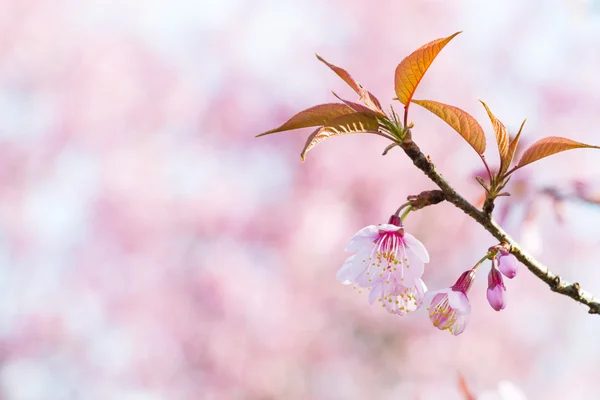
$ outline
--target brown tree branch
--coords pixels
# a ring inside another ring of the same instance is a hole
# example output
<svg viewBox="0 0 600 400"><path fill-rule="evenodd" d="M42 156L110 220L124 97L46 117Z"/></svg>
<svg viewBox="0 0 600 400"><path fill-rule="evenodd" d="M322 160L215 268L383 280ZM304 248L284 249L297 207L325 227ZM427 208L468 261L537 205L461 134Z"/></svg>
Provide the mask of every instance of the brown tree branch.
<svg viewBox="0 0 600 400"><path fill-rule="evenodd" d="M422 153L417 145L410 138L410 134L400 146L417 167L425 173L445 194L445 199L464 212L486 229L493 236L500 241L509 243L512 254L535 275L547 284L551 290L569 297L589 307L589 314L600 314L600 301L590 293L582 289L579 283L570 283L551 271L524 251L515 240L510 237L492 218L491 214L479 210L459 194L442 176L436 169L431 160Z"/></svg>

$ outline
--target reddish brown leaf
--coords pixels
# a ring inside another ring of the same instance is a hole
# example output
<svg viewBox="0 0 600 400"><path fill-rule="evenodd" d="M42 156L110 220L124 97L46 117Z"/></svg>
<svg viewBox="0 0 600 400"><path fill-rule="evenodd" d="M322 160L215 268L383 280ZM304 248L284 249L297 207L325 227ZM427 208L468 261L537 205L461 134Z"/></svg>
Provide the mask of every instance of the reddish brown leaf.
<svg viewBox="0 0 600 400"><path fill-rule="evenodd" d="M476 400L476 398L471 391L463 375L459 373L458 378L459 389L465 400Z"/></svg>
<svg viewBox="0 0 600 400"><path fill-rule="evenodd" d="M573 149L584 148L591 148L600 149L600 146L589 145L578 142L562 137L546 137L532 144L523 154L517 166L519 168L531 163L535 162L541 159L557 153Z"/></svg>
<svg viewBox="0 0 600 400"><path fill-rule="evenodd" d="M258 137L278 132L308 127L320 126L337 117L355 112L353 109L344 104L336 103L331 103L327 104L323 104L312 107L296 114L285 123L279 127L257 135Z"/></svg>
<svg viewBox="0 0 600 400"><path fill-rule="evenodd" d="M340 97L334 92L332 92L336 98L337 98L349 107L353 109L353 110L357 112L361 112L375 116L377 115L377 112L376 112L369 108L361 104L349 101L344 99Z"/></svg>
<svg viewBox="0 0 600 400"><path fill-rule="evenodd" d="M456 107L429 100L413 100L411 101L427 109L442 119L455 130L481 155L484 153L486 146L485 136L483 130L477 121L470 115L464 111Z"/></svg>
<svg viewBox="0 0 600 400"><path fill-rule="evenodd" d="M511 160L507 160L508 156L509 144L509 136L507 131L505 127L500 120L495 117L487 105L487 104L480 100L480 101L486 110L491 121L493 126L499 151L500 159L500 170L499 174L503 173L508 166Z"/></svg>
<svg viewBox="0 0 600 400"><path fill-rule="evenodd" d="M367 107L376 112L380 114L383 114L379 100L373 95L369 92L357 81L345 70L330 63L329 63L317 54L316 55L317 58L331 69L343 80L360 96L360 100L364 102Z"/></svg>
<svg viewBox="0 0 600 400"><path fill-rule="evenodd" d="M331 137L355 133L377 133L379 126L377 119L373 115L362 113L352 113L354 114L344 115L330 121L324 126L313 132L308 138L301 154L302 161L304 161L307 153L309 151L320 142Z"/></svg>
<svg viewBox="0 0 600 400"><path fill-rule="evenodd" d="M461 32L457 32L449 37L438 39L426 44L415 51L403 60L397 67L395 71L395 88L396 94L401 103L408 106L419 83L435 58L448 42Z"/></svg>
<svg viewBox="0 0 600 400"><path fill-rule="evenodd" d="M507 170L512 162L517 149L518 148L519 140L522 130L526 121L526 118L522 123L518 132L514 139L510 142L507 154L507 162L504 166L504 169L500 171L500 175L504 174Z"/></svg>

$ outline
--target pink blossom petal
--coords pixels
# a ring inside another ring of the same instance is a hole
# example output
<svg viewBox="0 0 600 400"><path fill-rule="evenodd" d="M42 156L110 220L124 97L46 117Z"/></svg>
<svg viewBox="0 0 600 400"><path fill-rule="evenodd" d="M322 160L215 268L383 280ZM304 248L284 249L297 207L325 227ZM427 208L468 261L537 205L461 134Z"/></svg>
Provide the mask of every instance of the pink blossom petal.
<svg viewBox="0 0 600 400"><path fill-rule="evenodd" d="M363 261L370 254L366 250L358 253L347 258L347 259L338 271L336 275L336 279L340 281L344 284L357 284L357 278L364 272L366 267Z"/></svg>
<svg viewBox="0 0 600 400"><path fill-rule="evenodd" d="M352 255L345 261L336 274L336 279L346 285L348 284L352 284L357 275L354 274L355 265L355 261L356 255Z"/></svg>
<svg viewBox="0 0 600 400"><path fill-rule="evenodd" d="M448 292L443 292L435 295L430 305L429 310L429 317L435 327L439 329L447 329L447 324L450 319L454 313L452 311L448 304Z"/></svg>
<svg viewBox="0 0 600 400"><path fill-rule="evenodd" d="M429 254L423 244L413 236L407 233L405 233L403 238L410 253L414 254L420 261L427 264L430 260Z"/></svg>
<svg viewBox="0 0 600 400"><path fill-rule="evenodd" d="M370 287L377 283L379 279L372 279L370 275L367 274L367 270L366 269L358 275L354 282L357 285L361 287Z"/></svg>
<svg viewBox="0 0 600 400"><path fill-rule="evenodd" d="M505 308L506 304L504 296L505 292L504 288L500 285L496 285L492 288L487 288L487 298L489 303L494 310L499 311Z"/></svg>
<svg viewBox="0 0 600 400"><path fill-rule="evenodd" d="M509 253L505 255L501 255L498 259L498 268L503 275L510 279L514 278L516 276L518 269L518 261L514 255Z"/></svg>
<svg viewBox="0 0 600 400"><path fill-rule="evenodd" d="M347 252L359 252L362 248L371 244L379 237L379 229L375 225L371 225L361 229L351 239L345 250Z"/></svg>
<svg viewBox="0 0 600 400"><path fill-rule="evenodd" d="M415 286L417 293L421 294L423 297L428 290L426 285L422 279L418 279L415 284Z"/></svg>
<svg viewBox="0 0 600 400"><path fill-rule="evenodd" d="M370 288L368 299L370 304L372 304L378 299L382 297L382 286L381 281L378 281L375 285Z"/></svg>
<svg viewBox="0 0 600 400"><path fill-rule="evenodd" d="M454 324L449 329L450 332L455 336L456 336L462 333L466 327L469 319L469 314L464 314L466 315L457 315L457 318Z"/></svg>
<svg viewBox="0 0 600 400"><path fill-rule="evenodd" d="M415 281L423 276L424 272L424 264L422 260L410 249L405 246L402 246L402 250L399 255L402 257L401 262L398 266L402 271L402 275L404 280L411 281Z"/></svg>
<svg viewBox="0 0 600 400"><path fill-rule="evenodd" d="M457 291L449 291L448 294L448 302L451 308L455 310L458 314L465 315L471 313L471 308L470 303L467 297L463 292Z"/></svg>
<svg viewBox="0 0 600 400"><path fill-rule="evenodd" d="M447 289L442 289L432 293L434 296L431 302L430 309L432 310L436 307L446 298L447 294L450 291Z"/></svg>

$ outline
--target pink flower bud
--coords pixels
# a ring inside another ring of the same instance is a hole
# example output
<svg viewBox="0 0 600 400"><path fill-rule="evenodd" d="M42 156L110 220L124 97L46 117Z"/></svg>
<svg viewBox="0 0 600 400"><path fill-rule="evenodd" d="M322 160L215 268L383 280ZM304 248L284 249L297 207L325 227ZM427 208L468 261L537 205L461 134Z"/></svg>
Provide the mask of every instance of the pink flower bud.
<svg viewBox="0 0 600 400"><path fill-rule="evenodd" d="M468 270L461 275L452 287L438 291L433 298L429 308L429 316L434 326L441 330L447 330L452 334L456 336L463 332L467 325L471 309L469 300L466 294L471 286L475 274L475 270Z"/></svg>
<svg viewBox="0 0 600 400"><path fill-rule="evenodd" d="M489 303L494 310L499 311L505 308L506 304L505 301L504 294L506 290L504 285L502 276L499 270L493 265L489 273L488 277L488 281L487 298Z"/></svg>
<svg viewBox="0 0 600 400"><path fill-rule="evenodd" d="M472 284L473 280L475 276L475 269L464 271L452 287L452 290L456 291L460 291L466 295Z"/></svg>
<svg viewBox="0 0 600 400"><path fill-rule="evenodd" d="M500 253L498 257L498 268L503 275L510 279L514 278L516 276L518 269L518 261L514 255L509 252L505 250L500 250Z"/></svg>

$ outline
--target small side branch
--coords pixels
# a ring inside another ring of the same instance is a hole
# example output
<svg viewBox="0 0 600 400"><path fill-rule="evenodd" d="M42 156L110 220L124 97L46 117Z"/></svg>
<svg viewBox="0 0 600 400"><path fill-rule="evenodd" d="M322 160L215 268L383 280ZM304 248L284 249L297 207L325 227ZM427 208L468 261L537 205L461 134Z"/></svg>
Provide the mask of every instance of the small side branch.
<svg viewBox="0 0 600 400"><path fill-rule="evenodd" d="M547 284L551 290L571 298L589 307L589 314L600 314L600 300L582 288L578 282L570 283L551 271L545 266L524 251L516 241L509 236L491 217L491 212L480 211L457 192L442 176L436 169L430 159L421 152L419 147L411 139L407 139L400 145L409 158L413 161L414 165L426 174L441 190L444 194L444 199L460 209L483 227L494 237L501 242L509 243L511 253L536 276Z"/></svg>

